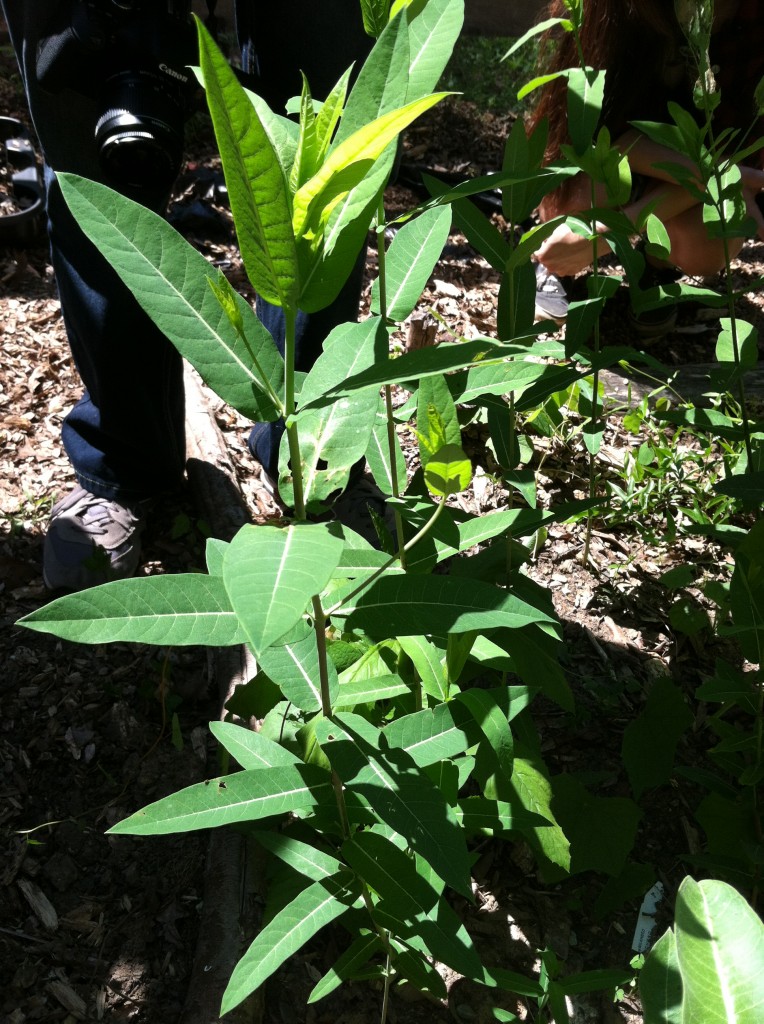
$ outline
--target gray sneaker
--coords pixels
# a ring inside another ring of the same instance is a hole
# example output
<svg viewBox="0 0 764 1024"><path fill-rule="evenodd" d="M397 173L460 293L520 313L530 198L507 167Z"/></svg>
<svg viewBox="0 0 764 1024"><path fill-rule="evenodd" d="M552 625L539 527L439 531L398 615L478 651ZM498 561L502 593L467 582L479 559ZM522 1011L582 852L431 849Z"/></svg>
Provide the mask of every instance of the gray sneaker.
<svg viewBox="0 0 764 1024"><path fill-rule="evenodd" d="M536 321L550 319L559 325L565 323L568 313L569 301L563 284L560 278L552 273L542 263L536 263L535 270L536 281L535 314Z"/></svg>
<svg viewBox="0 0 764 1024"><path fill-rule="evenodd" d="M43 574L45 585L50 589L80 590L112 580L131 577L136 571L140 556L140 536L144 527L147 503L101 498L78 486L67 496L59 501L52 509L44 545Z"/></svg>

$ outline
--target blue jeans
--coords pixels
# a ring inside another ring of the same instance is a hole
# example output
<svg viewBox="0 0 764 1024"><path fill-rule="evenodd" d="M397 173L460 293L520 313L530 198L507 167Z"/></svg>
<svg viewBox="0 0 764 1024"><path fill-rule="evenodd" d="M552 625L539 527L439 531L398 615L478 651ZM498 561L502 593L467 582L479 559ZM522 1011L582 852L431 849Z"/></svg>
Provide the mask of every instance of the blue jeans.
<svg viewBox="0 0 764 1024"><path fill-rule="evenodd" d="M48 215L52 257L69 344L86 391L64 421L62 439L79 483L97 495L130 499L149 497L180 484L185 466L184 402L181 357L145 313L73 219L51 174L48 170ZM236 27L252 70L259 75L264 96L278 109L301 88L300 69L306 72L316 96L322 96L353 60L364 55L370 44L362 32L359 0L291 0L287 13L273 14L270 4L239 0ZM94 141L94 127L100 112L97 101L68 88L56 95L41 88L36 78L37 41L47 33L60 0L0 0L19 62L33 121L48 169L71 171L95 180L104 180ZM320 352L323 340L334 325L357 317L361 265L333 305L318 314L300 317L297 356L298 368L308 370ZM251 448L270 474L276 477L281 424L258 424L253 431ZM283 316L279 309L260 302L257 311L283 351ZM134 197L159 213L164 209L167 197L164 189ZM299 24L296 42L289 33ZM323 49L316 44L322 38L328 41Z"/></svg>

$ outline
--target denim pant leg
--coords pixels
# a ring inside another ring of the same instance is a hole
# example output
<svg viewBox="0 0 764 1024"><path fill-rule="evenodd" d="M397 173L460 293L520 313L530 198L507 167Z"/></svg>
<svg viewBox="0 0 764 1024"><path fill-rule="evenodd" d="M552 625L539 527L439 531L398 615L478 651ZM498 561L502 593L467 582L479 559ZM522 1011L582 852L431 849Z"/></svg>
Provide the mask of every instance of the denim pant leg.
<svg viewBox="0 0 764 1024"><path fill-rule="evenodd" d="M63 428L64 444L79 481L90 490L105 497L143 498L178 484L182 477L185 458L182 363L175 349L146 316L132 296L73 219L52 176L48 173L48 211L53 263L59 289L63 315L73 356L87 391L69 415ZM56 94L41 89L35 75L38 40L46 34L61 6L58 0L1 0L25 85L31 114L48 168L74 172L99 181L102 175L94 140L94 128L99 112L97 101L67 88ZM148 197L146 204L160 210L165 196Z"/></svg>

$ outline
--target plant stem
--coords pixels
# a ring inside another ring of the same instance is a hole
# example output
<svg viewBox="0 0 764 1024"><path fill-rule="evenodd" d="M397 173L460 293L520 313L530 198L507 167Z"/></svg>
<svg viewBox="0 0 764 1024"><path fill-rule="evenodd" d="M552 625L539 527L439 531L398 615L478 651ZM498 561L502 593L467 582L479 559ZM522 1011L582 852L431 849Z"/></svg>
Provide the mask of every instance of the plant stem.
<svg viewBox="0 0 764 1024"><path fill-rule="evenodd" d="M339 602L333 606L325 613L328 618L354 597L369 586L395 563L399 560L402 554L411 549L430 532L445 507L445 499L436 505L435 511L431 517L417 533L414 537L407 542L402 550L391 556L382 566L377 569Z"/></svg>
<svg viewBox="0 0 764 1024"><path fill-rule="evenodd" d="M388 952L386 959L382 1009L381 1016L381 1024L386 1024L388 1012L391 977L391 959Z"/></svg>
<svg viewBox="0 0 764 1024"><path fill-rule="evenodd" d="M593 438L597 430L598 414L599 368L594 370L592 388L591 413L590 420ZM588 566L593 526L593 515L591 510L587 512L586 529L582 560L584 566ZM589 447L589 479L588 494L591 501L595 498L597 481L595 453ZM594 229L592 278L594 282L594 295L598 296L598 244L599 238L597 234L595 221ZM594 352L597 356L600 351L600 315L594 320ZM591 203L593 208L596 203L594 184L592 181Z"/></svg>
<svg viewBox="0 0 764 1024"><path fill-rule="evenodd" d="M294 307L284 307L285 321L285 388L284 411L290 458L290 462L293 484L295 515L298 520L304 521L306 517L298 427L294 417L296 409L294 386L295 380L296 314Z"/></svg>
<svg viewBox="0 0 764 1024"><path fill-rule="evenodd" d="M386 323L388 318L386 280L385 214L383 194L379 200L376 231L377 239L379 297L380 313L382 320ZM390 385L385 385L384 391L391 487L394 498L400 497L400 487L396 457L397 451L395 428L392 403L392 390ZM400 511L397 507L393 510L398 548L401 553L401 566L406 569L405 558L403 524Z"/></svg>

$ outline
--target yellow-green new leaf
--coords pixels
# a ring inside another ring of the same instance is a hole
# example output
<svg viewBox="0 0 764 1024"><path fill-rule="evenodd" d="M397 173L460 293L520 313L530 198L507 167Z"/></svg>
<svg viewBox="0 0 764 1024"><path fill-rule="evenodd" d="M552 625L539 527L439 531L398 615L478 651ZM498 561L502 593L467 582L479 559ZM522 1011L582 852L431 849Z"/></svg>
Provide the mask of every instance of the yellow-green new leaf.
<svg viewBox="0 0 764 1024"><path fill-rule="evenodd" d="M415 101L379 117L349 137L332 150L318 172L299 189L293 198L293 225L295 237L319 237L335 205L358 184L389 143L414 120L449 94L435 93Z"/></svg>

